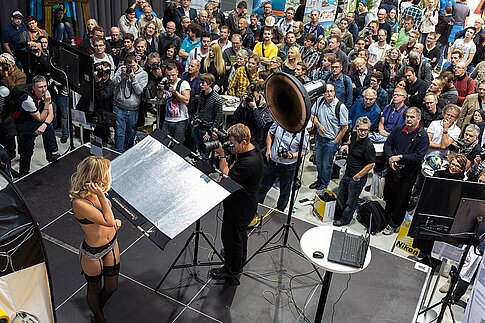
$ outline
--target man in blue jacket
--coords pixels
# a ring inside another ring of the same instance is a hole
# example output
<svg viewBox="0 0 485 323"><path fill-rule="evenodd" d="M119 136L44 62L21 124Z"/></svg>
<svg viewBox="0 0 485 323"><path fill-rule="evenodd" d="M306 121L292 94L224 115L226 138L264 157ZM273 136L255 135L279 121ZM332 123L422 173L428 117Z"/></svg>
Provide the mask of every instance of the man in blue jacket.
<svg viewBox="0 0 485 323"><path fill-rule="evenodd" d="M429 145L429 140L428 136L422 127L420 127L421 112L419 108L411 107L405 111L405 125L394 127L384 145L384 150L389 166L385 180L384 195L384 200L386 203L385 211L390 220L388 226L384 229L383 234L388 235L398 232L401 224L404 219L406 209L409 202L413 186L417 177L421 170L421 164L428 149Z"/></svg>

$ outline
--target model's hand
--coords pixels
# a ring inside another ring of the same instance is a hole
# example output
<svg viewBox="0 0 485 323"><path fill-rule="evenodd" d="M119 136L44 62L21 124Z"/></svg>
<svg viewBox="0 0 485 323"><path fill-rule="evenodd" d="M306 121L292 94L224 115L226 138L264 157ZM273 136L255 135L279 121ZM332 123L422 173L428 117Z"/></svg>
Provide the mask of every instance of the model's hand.
<svg viewBox="0 0 485 323"><path fill-rule="evenodd" d="M105 194L101 187L96 183L93 183L89 182L91 183L86 183L85 188L90 192L98 196L98 197L103 196L104 198L104 194Z"/></svg>

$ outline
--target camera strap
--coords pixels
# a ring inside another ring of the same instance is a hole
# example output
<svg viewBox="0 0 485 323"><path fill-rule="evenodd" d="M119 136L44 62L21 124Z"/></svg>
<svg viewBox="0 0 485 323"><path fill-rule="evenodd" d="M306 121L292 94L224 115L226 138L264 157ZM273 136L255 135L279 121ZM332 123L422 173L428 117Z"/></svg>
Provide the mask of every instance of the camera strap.
<svg viewBox="0 0 485 323"><path fill-rule="evenodd" d="M245 65L244 67L246 75L251 85L253 83L249 72L247 66Z"/></svg>

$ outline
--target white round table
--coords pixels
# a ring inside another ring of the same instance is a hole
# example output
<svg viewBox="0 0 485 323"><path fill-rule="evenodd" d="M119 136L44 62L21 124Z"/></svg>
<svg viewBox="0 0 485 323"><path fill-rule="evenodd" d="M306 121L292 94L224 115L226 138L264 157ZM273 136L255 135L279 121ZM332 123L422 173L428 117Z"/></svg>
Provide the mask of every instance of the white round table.
<svg viewBox="0 0 485 323"><path fill-rule="evenodd" d="M357 268L329 261L327 258L329 251L332 235L334 230L339 231L347 230L350 233L357 234L347 228L330 226L319 226L307 230L302 236L300 242L300 246L303 253L308 260L316 266L325 270L325 274L314 323L315 322L320 323L322 320L326 301L333 273L342 274L350 274L360 272L368 266L371 260L371 252L368 248L363 268ZM325 257L321 259L314 258L312 254L316 251L322 251Z"/></svg>

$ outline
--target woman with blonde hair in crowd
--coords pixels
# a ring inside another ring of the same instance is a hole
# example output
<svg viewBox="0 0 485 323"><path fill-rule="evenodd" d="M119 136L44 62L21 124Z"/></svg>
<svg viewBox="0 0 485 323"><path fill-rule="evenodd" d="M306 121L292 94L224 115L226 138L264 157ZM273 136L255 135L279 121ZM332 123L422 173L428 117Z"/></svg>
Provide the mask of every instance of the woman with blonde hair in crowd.
<svg viewBox="0 0 485 323"><path fill-rule="evenodd" d="M398 48L394 48L387 50L385 56L384 61L380 61L375 64L374 69L382 72L383 76L382 84L384 89L388 92L392 93L395 84L397 80L397 76L398 72L401 67L401 54Z"/></svg>
<svg viewBox="0 0 485 323"><path fill-rule="evenodd" d="M293 46L288 49L287 58L283 65L282 72L284 72L293 76L295 72L294 72L298 62L302 62L301 57L300 50L295 46Z"/></svg>
<svg viewBox="0 0 485 323"><path fill-rule="evenodd" d="M106 196L111 184L110 161L102 157L88 156L77 167L76 173L72 176L70 194L73 216L80 226L84 234L84 239L79 249L81 268L87 282L87 301L93 315L90 322L106 322L103 312L103 308L118 286L118 278L120 266L120 255L117 240L117 232L121 225L121 221L115 218L109 201ZM101 285L104 278L104 286Z"/></svg>
<svg viewBox="0 0 485 323"><path fill-rule="evenodd" d="M226 67L224 59L223 59L221 47L216 43L214 43L209 46L209 51L208 55L201 60L200 73L208 73L212 74L215 78L215 84L213 88L218 93L224 93L223 89L226 81Z"/></svg>
<svg viewBox="0 0 485 323"><path fill-rule="evenodd" d="M83 41L88 41L90 38L92 34L95 27L99 27L99 26L96 20L92 18L86 21L86 32L83 36Z"/></svg>

